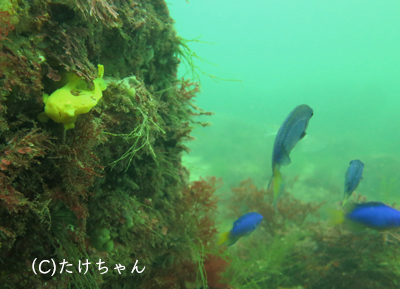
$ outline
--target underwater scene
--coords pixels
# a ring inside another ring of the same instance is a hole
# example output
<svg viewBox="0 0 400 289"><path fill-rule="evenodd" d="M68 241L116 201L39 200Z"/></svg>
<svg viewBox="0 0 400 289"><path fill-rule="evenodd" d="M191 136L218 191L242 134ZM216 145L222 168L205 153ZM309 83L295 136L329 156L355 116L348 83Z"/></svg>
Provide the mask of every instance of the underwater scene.
<svg viewBox="0 0 400 289"><path fill-rule="evenodd" d="M2 0L0 4L0 289L38 288L107 289L380 289L400 289L400 5L399 1L237 0Z"/></svg>

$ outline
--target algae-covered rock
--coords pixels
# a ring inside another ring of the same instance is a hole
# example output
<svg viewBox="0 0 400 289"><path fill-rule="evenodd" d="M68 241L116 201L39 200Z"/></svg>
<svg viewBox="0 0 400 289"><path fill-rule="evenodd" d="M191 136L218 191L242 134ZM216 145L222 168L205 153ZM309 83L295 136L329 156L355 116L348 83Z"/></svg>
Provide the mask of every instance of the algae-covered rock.
<svg viewBox="0 0 400 289"><path fill-rule="evenodd" d="M113 251L114 247L114 242L111 238L111 235L109 229L105 228L96 228L91 234L91 240L92 244L97 250L109 252Z"/></svg>
<svg viewBox="0 0 400 289"><path fill-rule="evenodd" d="M13 0L0 4L0 271L1 288L179 288L183 284L195 283L202 270L198 252L210 249L214 232L215 180L202 180L195 184L188 184L188 173L181 163L181 154L188 149L183 143L190 138L194 115L205 113L191 103L198 90L197 84L188 80L177 79L178 55L182 55L182 40L177 35L165 1L159 0L121 1L63 1ZM58 264L66 260L72 265L73 274L33 274L32 265L35 259L36 273L42 260L51 260ZM40 122L38 116L50 104L52 95L61 89L63 93L56 105L68 99L64 107L46 114L55 121ZM93 105L78 116L77 112L69 109L83 106L78 97L83 91L93 100ZM104 64L107 87L102 93L96 93L100 77L97 71L97 64ZM85 274L77 272L77 267L88 259L94 266ZM101 259L109 269L108 274L100 274L95 265ZM147 270L142 274L130 274L136 263ZM112 264L121 264L127 268L120 273L111 268ZM68 75L74 78L74 87L68 87ZM70 113L72 121L67 120L63 113Z"/></svg>

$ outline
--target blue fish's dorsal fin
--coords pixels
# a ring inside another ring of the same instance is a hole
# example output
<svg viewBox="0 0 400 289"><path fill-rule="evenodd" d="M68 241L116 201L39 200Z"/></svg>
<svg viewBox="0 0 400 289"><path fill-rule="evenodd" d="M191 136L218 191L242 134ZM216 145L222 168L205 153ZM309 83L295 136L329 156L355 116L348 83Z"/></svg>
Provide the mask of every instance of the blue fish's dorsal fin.
<svg viewBox="0 0 400 289"><path fill-rule="evenodd" d="M356 209L358 208L369 207L373 207L386 206L384 207L388 206L381 202L376 202L372 201L370 202L362 203L358 203L350 202L344 205L343 210L347 213L351 212Z"/></svg>
<svg viewBox="0 0 400 289"><path fill-rule="evenodd" d="M262 216L258 213L254 212L251 212L247 213L238 218L235 222L234 220L233 227L236 227L239 223L248 218L253 216L254 215L258 215Z"/></svg>
<svg viewBox="0 0 400 289"><path fill-rule="evenodd" d="M359 208L362 207L374 207L383 206L387 207L387 205L385 205L385 204L381 202L376 202L372 201L370 202L355 204L355 207Z"/></svg>
<svg viewBox="0 0 400 289"><path fill-rule="evenodd" d="M235 221L234 220L233 227L233 228L237 227L239 224L249 216L249 214L250 214L252 213L248 213L246 214L245 214L240 217Z"/></svg>
<svg viewBox="0 0 400 289"><path fill-rule="evenodd" d="M248 213L244 215L243 215L240 217L235 221L234 220L233 227L234 229L240 222L246 218L249 213Z"/></svg>

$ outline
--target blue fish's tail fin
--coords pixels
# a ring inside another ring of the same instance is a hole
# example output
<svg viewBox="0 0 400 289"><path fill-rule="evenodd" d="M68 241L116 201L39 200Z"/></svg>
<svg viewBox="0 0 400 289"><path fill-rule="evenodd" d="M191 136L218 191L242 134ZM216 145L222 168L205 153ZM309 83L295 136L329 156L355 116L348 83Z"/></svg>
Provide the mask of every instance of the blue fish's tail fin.
<svg viewBox="0 0 400 289"><path fill-rule="evenodd" d="M345 215L343 211L330 208L329 209L328 207L327 212L329 216L329 223L328 221L329 226L335 226L344 223L345 219Z"/></svg>
<svg viewBox="0 0 400 289"><path fill-rule="evenodd" d="M225 232L227 233L223 233L218 236L217 244L218 246L224 244L229 239L230 233L231 232Z"/></svg>
<svg viewBox="0 0 400 289"><path fill-rule="evenodd" d="M344 213L349 213L353 211L356 207L356 204L352 202L349 202L347 197L347 199L343 202L342 207L342 211L343 209Z"/></svg>
<svg viewBox="0 0 400 289"><path fill-rule="evenodd" d="M276 204L284 185L283 182L282 176L278 168L276 166L273 170L273 175L268 187L268 190L272 190L273 194L273 202L274 208L276 208Z"/></svg>
<svg viewBox="0 0 400 289"><path fill-rule="evenodd" d="M348 200L351 196L354 190L351 190L347 188L345 188L343 198L343 204L347 203Z"/></svg>
<svg viewBox="0 0 400 289"><path fill-rule="evenodd" d="M232 232L225 232L227 233L223 233L218 236L217 244L218 246L223 245L230 246L234 244L239 240L240 236L236 237L233 237L231 233Z"/></svg>
<svg viewBox="0 0 400 289"><path fill-rule="evenodd" d="M343 198L342 204L342 208L345 212L349 212L353 210L355 207L354 203L351 201L349 201L352 193L351 191L349 195L349 193L350 192L346 191Z"/></svg>
<svg viewBox="0 0 400 289"><path fill-rule="evenodd" d="M345 191L342 203L342 209L345 207L348 201L349 197L346 192L347 191Z"/></svg>
<svg viewBox="0 0 400 289"><path fill-rule="evenodd" d="M355 222L345 218L345 216L346 212L350 212L354 209L355 205L351 203L345 203L347 204L343 205L342 210L337 210L330 208L327 209L328 214L329 216L329 220L328 224L331 226L334 226L342 224L344 225L344 229L354 232L360 232L365 230L366 226L362 224Z"/></svg>

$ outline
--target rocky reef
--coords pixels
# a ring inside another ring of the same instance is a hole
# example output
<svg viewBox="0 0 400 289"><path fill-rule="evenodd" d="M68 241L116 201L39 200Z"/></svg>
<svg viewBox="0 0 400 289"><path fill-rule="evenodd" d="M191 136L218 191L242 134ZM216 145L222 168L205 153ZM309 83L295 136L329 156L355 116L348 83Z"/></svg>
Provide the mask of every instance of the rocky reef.
<svg viewBox="0 0 400 289"><path fill-rule="evenodd" d="M213 194L220 182L214 178L188 183L189 172L181 165L181 154L189 149L185 146L195 125L206 125L193 120L196 115L211 114L198 109L193 100L199 90L198 83L177 77L178 63L191 57L185 40L177 35L166 4L163 0L124 1L120 0L62 0L58 1L36 0L7 0L0 4L0 276L1 288L194 288L198 283L206 285L204 262L213 256L214 247L216 199Z"/></svg>

